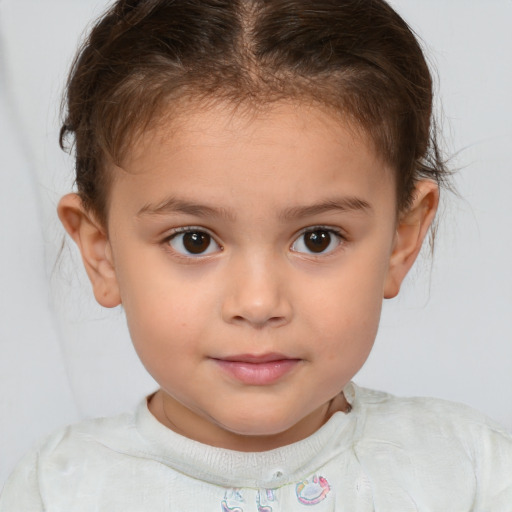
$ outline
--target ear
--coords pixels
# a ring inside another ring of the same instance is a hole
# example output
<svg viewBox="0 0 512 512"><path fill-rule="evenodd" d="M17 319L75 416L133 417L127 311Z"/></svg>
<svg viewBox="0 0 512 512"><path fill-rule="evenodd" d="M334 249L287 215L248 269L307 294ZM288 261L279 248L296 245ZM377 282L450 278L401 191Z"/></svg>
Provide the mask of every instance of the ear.
<svg viewBox="0 0 512 512"><path fill-rule="evenodd" d="M405 212L401 214L398 221L394 244L384 288L384 298L392 298L398 295L403 280L417 258L428 230L433 221L439 202L439 190L437 184L429 180L422 180L416 184L411 207Z"/></svg>
<svg viewBox="0 0 512 512"><path fill-rule="evenodd" d="M121 303L120 295L109 241L105 230L89 211L85 209L81 200L77 194L68 194L61 199L58 205L58 215L65 229L78 246L80 251L85 268L92 285L94 294L98 303L105 307L115 307Z"/></svg>

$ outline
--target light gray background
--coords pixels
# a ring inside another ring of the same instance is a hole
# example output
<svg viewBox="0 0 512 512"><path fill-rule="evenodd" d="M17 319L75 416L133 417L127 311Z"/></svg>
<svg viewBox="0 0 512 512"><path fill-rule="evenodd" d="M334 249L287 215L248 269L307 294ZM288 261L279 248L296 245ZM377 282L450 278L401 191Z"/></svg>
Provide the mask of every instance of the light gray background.
<svg viewBox="0 0 512 512"><path fill-rule="evenodd" d="M57 148L59 100L66 72L83 28L107 3L103 0L0 0L0 477L0 486L18 458L41 436L62 425L88 417L113 414L131 407L156 386L138 362L129 340L121 310L102 310L94 302L74 247L67 243L58 260L63 235L54 210L59 197L72 187L72 160ZM512 208L511 203L512 179L511 159L512 137L512 0L397 0L393 3L425 41L430 59L438 69L447 149L457 154L452 163L461 169L455 181L462 198L446 194L433 266L425 255L409 277L400 297L385 304L380 334L368 363L355 379L358 383L405 395L426 395L466 402L512 429Z"/></svg>

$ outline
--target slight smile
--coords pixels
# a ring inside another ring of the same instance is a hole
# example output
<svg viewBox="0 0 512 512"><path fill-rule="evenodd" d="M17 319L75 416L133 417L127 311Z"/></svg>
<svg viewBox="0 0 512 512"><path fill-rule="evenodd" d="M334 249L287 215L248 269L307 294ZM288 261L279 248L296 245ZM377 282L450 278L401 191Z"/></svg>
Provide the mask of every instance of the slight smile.
<svg viewBox="0 0 512 512"><path fill-rule="evenodd" d="M295 358L290 358L284 355L275 353L261 355L243 354L220 358L212 358L224 372L232 378L246 385L261 386L269 385L275 383L296 368L302 360Z"/></svg>

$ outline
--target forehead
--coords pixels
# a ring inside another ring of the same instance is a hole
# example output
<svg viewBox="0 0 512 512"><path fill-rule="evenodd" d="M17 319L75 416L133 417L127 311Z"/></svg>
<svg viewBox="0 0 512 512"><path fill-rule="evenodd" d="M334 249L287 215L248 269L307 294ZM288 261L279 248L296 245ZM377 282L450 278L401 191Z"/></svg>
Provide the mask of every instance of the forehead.
<svg viewBox="0 0 512 512"><path fill-rule="evenodd" d="M356 127L316 106L286 102L280 103L258 110L217 103L206 107L174 109L162 116L147 130L140 135L125 156L120 169L114 169L115 176L112 193L112 200L123 191L139 190L135 201L139 204L145 193L155 197L150 200L155 203L160 194L162 201L179 190L185 195L204 194L214 201L229 201L236 207L235 193L255 200L259 197L274 195L290 205L295 201L305 205L312 194L328 196L333 184L344 189L339 191L349 195L373 194L379 189L393 195L393 173L377 154L371 141ZM246 205L242 200L237 207L244 209Z"/></svg>
<svg viewBox="0 0 512 512"><path fill-rule="evenodd" d="M194 102L185 100L173 104L154 117L144 130L137 131L121 160L121 167L125 170L133 172L149 157L164 156L163 153L178 153L202 146L211 148L224 146L243 148L249 152L262 151L265 145L270 146L282 144L298 151L306 148L300 144L299 139L306 138L334 147L356 146L377 160L382 160L371 137L356 123L351 121L350 117L321 104L282 100L274 103L252 105L247 103L235 104L231 102L213 101ZM382 161L381 167L390 167ZM317 152L317 157L321 158L321 154Z"/></svg>

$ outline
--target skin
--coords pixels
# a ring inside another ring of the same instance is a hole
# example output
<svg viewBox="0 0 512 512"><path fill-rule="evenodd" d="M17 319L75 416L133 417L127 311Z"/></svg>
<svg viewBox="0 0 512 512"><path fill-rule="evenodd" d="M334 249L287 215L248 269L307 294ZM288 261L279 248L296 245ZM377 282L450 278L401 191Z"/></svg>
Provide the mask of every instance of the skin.
<svg viewBox="0 0 512 512"><path fill-rule="evenodd" d="M418 253L438 204L437 186L429 181L418 182L412 209L397 216L393 170L385 164L364 136L320 109L283 102L253 116L219 105L207 110L198 108L173 123L166 121L142 136L120 167L112 169L115 178L110 193L107 226L101 226L74 193L62 198L58 215L80 249L97 301L108 308L123 304L134 345L143 364L161 387L148 405L155 417L174 431L209 445L244 451L263 451L294 442L313 434L334 412L348 410L341 390L364 364L375 340L383 298L394 297ZM206 249L197 255L187 252L183 230L190 235L206 237ZM312 232L328 241L316 252L305 243Z"/></svg>

